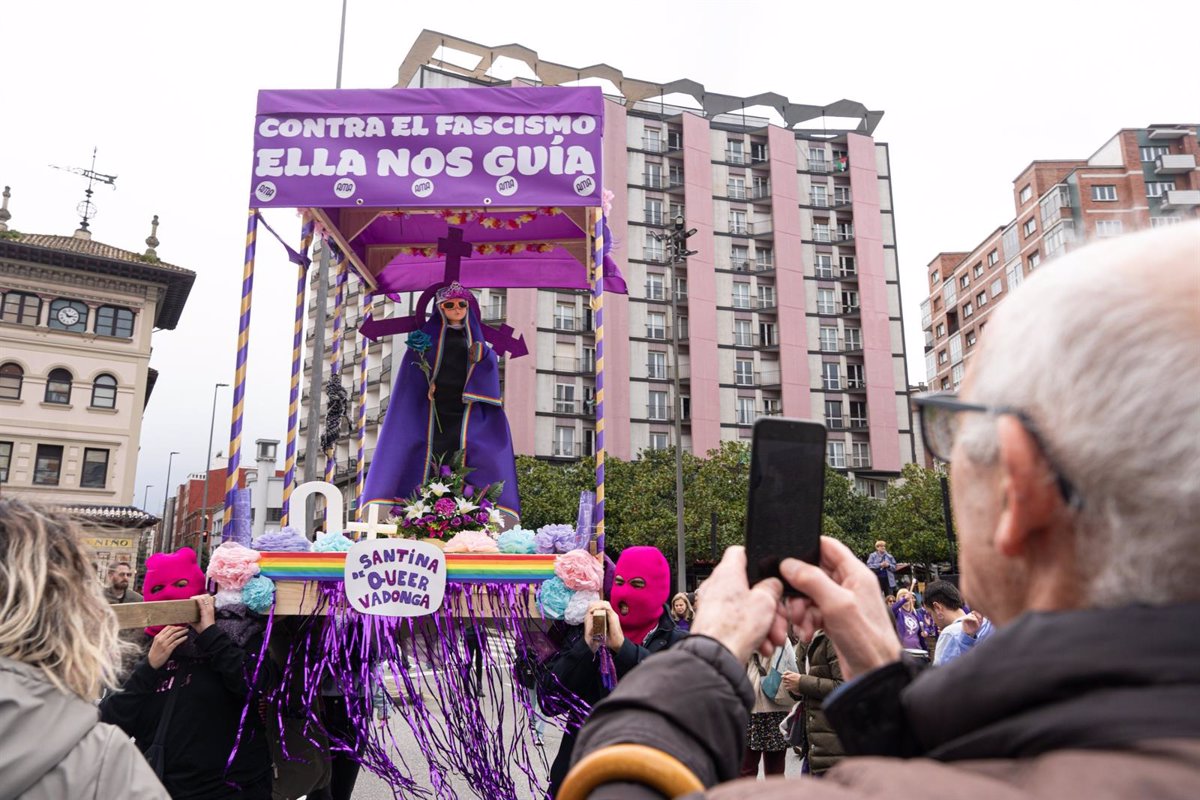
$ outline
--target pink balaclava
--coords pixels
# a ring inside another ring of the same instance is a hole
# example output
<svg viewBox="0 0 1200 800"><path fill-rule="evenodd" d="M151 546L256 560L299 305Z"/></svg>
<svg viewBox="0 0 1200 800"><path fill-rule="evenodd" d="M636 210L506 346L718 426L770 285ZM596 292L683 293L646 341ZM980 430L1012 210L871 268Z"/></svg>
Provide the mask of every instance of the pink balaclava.
<svg viewBox="0 0 1200 800"><path fill-rule="evenodd" d="M198 565L195 552L188 548L182 548L173 553L152 554L146 561L146 572L142 593L146 601L156 601L188 599L206 592L205 578ZM162 626L146 627L146 633L153 636L162 630Z"/></svg>
<svg viewBox="0 0 1200 800"><path fill-rule="evenodd" d="M670 569L667 560L657 548L650 546L634 546L623 550L619 556L614 569L615 576L611 594L611 604L617 610L623 634L637 644L642 644L648 634L655 629L662 614L670 593Z"/></svg>

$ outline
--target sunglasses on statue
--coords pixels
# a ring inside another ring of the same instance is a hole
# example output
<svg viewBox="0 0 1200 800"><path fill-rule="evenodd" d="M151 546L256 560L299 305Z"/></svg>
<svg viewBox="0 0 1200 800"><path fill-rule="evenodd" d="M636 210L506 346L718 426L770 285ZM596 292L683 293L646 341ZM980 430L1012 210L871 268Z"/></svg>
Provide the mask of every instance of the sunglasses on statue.
<svg viewBox="0 0 1200 800"><path fill-rule="evenodd" d="M447 301L441 303L441 308L448 310L456 309L468 309L468 301Z"/></svg>

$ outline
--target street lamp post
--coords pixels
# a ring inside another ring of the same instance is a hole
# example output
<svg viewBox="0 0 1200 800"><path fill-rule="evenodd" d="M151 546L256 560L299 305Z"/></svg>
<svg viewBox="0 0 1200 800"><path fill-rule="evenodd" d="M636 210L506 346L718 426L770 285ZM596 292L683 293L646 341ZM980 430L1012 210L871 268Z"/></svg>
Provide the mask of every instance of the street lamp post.
<svg viewBox="0 0 1200 800"><path fill-rule="evenodd" d="M148 501L148 493L149 489L154 487L151 485L146 485L144 491L142 508L144 511L147 507Z"/></svg>
<svg viewBox="0 0 1200 800"><path fill-rule="evenodd" d="M163 511L160 526L160 545L164 550L170 545L166 538L166 522L167 506L170 488L170 478L174 455L179 454L179 451L171 451L169 455L168 469L166 476L166 487L164 491Z"/></svg>
<svg viewBox="0 0 1200 800"><path fill-rule="evenodd" d="M211 531L211 523L209 517L209 506L208 502L209 480L214 432L217 397L218 390L222 387L229 387L224 383L215 383L214 388L212 410L210 417L210 432L204 467L205 474L203 492L201 503L201 532L197 535L196 550L198 561L201 554L203 532Z"/></svg>

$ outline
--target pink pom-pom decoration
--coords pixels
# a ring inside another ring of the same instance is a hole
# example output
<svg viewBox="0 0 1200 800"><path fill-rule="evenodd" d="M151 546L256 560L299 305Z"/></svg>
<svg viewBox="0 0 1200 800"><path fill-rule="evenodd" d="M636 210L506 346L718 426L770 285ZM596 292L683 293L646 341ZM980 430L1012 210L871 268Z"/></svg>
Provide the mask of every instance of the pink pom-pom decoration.
<svg viewBox="0 0 1200 800"><path fill-rule="evenodd" d="M581 549L575 549L560 555L555 560L555 573L569 589L576 591L598 592L603 585L603 569L597 558L586 551Z"/></svg>
<svg viewBox="0 0 1200 800"><path fill-rule="evenodd" d="M208 568L207 577L217 583L222 590L241 590L251 578L259 574L259 552L233 542L225 542L213 551Z"/></svg>
<svg viewBox="0 0 1200 800"><path fill-rule="evenodd" d="M497 543L488 534L478 531L461 531L445 542L444 551L452 553L498 553L499 549Z"/></svg>

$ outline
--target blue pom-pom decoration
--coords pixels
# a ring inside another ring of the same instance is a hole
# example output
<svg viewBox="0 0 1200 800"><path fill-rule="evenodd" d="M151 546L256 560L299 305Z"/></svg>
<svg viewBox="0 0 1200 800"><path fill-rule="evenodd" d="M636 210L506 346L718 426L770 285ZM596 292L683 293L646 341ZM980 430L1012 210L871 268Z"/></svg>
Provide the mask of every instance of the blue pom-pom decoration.
<svg viewBox="0 0 1200 800"><path fill-rule="evenodd" d="M317 538L312 547L312 552L345 552L350 550L354 543L342 534L334 532L328 532Z"/></svg>
<svg viewBox="0 0 1200 800"><path fill-rule="evenodd" d="M553 577L542 583L538 596L538 603L542 616L547 619L563 620L568 605L574 593L557 577Z"/></svg>
<svg viewBox="0 0 1200 800"><path fill-rule="evenodd" d="M497 541L498 546L501 553L522 554L532 554L536 552L535 535L533 531L526 530L518 526L500 534Z"/></svg>
<svg viewBox="0 0 1200 800"><path fill-rule="evenodd" d="M266 614L274 604L275 590L274 582L270 578L261 575L251 578L242 591L242 601L250 611L260 614Z"/></svg>

